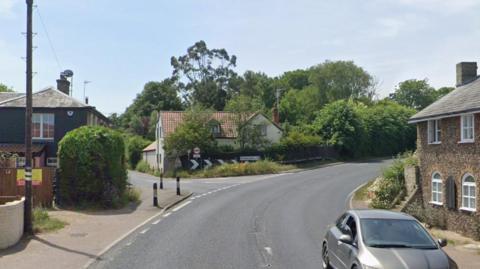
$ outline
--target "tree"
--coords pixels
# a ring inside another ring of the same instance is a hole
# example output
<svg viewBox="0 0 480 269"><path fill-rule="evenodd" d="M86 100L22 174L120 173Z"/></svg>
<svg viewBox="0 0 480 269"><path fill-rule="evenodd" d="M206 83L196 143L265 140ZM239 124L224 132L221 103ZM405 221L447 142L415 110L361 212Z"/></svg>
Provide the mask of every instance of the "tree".
<svg viewBox="0 0 480 269"><path fill-rule="evenodd" d="M328 104L320 110L313 124L314 129L319 136L329 145L332 145L336 147L341 155L352 157L364 155L364 147L365 131L361 117L357 113L354 101L341 100Z"/></svg>
<svg viewBox="0 0 480 269"><path fill-rule="evenodd" d="M357 66L351 61L327 61L319 65L310 68L310 74L309 81L313 87L317 88L317 100L322 103L319 104L322 105L339 100L346 99L351 99L356 100L364 98L371 99L375 96L375 88L376 84L374 78L362 68Z"/></svg>
<svg viewBox="0 0 480 269"><path fill-rule="evenodd" d="M7 86L4 84L0 83L0 92L13 92L13 89L12 88Z"/></svg>
<svg viewBox="0 0 480 269"><path fill-rule="evenodd" d="M310 71L301 69L297 69L299 70L289 71L285 72L284 74L279 77L280 83L282 88L285 89L295 89L300 90L310 85L309 77L310 75Z"/></svg>
<svg viewBox="0 0 480 269"><path fill-rule="evenodd" d="M236 80L237 74L232 70L236 65L236 55L230 56L225 49L209 49L204 41L198 41L192 46L188 48L186 54L177 58L172 56L171 63L173 70L172 78L177 82L179 87L186 102L190 105L197 104L218 110L223 110L224 106L235 90L231 86L231 82Z"/></svg>
<svg viewBox="0 0 480 269"><path fill-rule="evenodd" d="M423 109L432 103L436 100L436 96L435 89L429 85L427 79L419 80L415 79L411 79L399 83L398 87L396 88L394 93L390 94L389 98L394 101L402 105L419 110Z"/></svg>
<svg viewBox="0 0 480 269"><path fill-rule="evenodd" d="M437 100L446 95L455 89L454 87L442 87L438 89L437 89L435 93L435 100Z"/></svg>
<svg viewBox="0 0 480 269"><path fill-rule="evenodd" d="M120 125L125 129L129 130L130 132L152 140L155 139L154 134L154 130L152 133L152 126L155 126L158 116L155 117L155 112L163 110L182 110L183 107L180 99L178 96L178 89L172 79L166 79L160 82L151 81L145 84L143 91L139 94L137 96L133 102L119 118Z"/></svg>
<svg viewBox="0 0 480 269"><path fill-rule="evenodd" d="M125 137L126 151L126 155L128 164L131 169L135 169L138 163L142 158L143 149L148 146L151 142L151 141L145 139L140 136L133 135L129 135Z"/></svg>
<svg viewBox="0 0 480 269"><path fill-rule="evenodd" d="M183 117L182 123L176 128L174 132L165 138L165 147L166 153L170 156L179 156L184 155L187 151L197 147L201 148L203 152L208 152L214 150L216 146L216 142L209 127L209 124L212 118L212 112L199 106L193 106L187 110Z"/></svg>

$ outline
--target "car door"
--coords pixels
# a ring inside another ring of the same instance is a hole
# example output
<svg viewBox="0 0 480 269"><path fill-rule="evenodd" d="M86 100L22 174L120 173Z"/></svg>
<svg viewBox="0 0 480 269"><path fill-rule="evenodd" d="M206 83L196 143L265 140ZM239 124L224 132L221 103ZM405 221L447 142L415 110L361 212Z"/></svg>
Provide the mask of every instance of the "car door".
<svg viewBox="0 0 480 269"><path fill-rule="evenodd" d="M346 218L348 215L345 213L338 218L334 226L332 226L329 230L329 234L327 240L329 253L329 257L331 265L335 268L343 268L343 266L340 259L339 260L338 251L338 247L339 237L343 234L342 230L342 226L344 225Z"/></svg>
<svg viewBox="0 0 480 269"><path fill-rule="evenodd" d="M351 268L351 263L355 260L358 253L358 227L355 219L352 215L348 215L345 219L342 226L342 232L345 234L351 234L353 240L353 244L347 244L339 241L336 252L339 260L340 268L344 268L346 269Z"/></svg>

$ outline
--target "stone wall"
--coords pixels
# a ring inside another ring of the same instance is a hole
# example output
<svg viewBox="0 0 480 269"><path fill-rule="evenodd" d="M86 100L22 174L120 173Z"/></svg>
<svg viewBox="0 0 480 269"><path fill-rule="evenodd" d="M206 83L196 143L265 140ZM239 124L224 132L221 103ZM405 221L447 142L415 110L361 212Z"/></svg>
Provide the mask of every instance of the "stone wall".
<svg viewBox="0 0 480 269"><path fill-rule="evenodd" d="M475 143L459 143L460 139L460 117L454 117L441 119L441 144L428 144L428 131L427 122L422 122L417 125L417 150L419 161L423 204L425 211L430 215L435 215L439 223L444 223L446 229L452 230L474 238L479 238L480 228L478 223L480 222L480 215L478 212L480 209L479 195L480 183L480 114L475 114ZM462 178L467 173L473 175L476 181L476 211L469 211L461 209L462 203ZM442 205L436 205L431 203L431 180L434 172L440 173L442 180ZM446 209L446 180L450 177L454 179L456 188L456 209Z"/></svg>
<svg viewBox="0 0 480 269"><path fill-rule="evenodd" d="M4 249L15 244L19 241L23 234L24 214L24 198L20 199L22 200L13 201L0 206L0 249Z"/></svg>
<svg viewBox="0 0 480 269"><path fill-rule="evenodd" d="M406 166L404 170L405 184L407 192L407 196L413 193L417 188L419 184L419 167L417 166Z"/></svg>

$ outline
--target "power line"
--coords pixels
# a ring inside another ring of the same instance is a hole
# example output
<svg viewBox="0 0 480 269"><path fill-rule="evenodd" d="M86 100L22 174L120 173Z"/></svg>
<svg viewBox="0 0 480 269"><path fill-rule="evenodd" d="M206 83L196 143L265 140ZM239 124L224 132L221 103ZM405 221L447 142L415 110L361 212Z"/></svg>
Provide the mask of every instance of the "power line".
<svg viewBox="0 0 480 269"><path fill-rule="evenodd" d="M49 35L47 28L40 13L38 6L34 6L36 7L36 11L39 18L41 24L45 33L51 49L56 61L58 67L60 72L63 70L62 68L59 60L52 42Z"/></svg>

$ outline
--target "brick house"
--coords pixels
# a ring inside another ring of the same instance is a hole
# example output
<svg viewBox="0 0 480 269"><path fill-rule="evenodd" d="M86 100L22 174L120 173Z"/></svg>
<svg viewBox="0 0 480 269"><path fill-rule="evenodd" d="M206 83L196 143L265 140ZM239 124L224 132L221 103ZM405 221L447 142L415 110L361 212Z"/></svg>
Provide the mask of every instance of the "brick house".
<svg viewBox="0 0 480 269"><path fill-rule="evenodd" d="M428 209L433 209L435 214L447 229L456 231L472 237L477 237L480 233L480 205L479 201L480 169L480 80L477 74L477 62L463 62L456 65L457 85L456 89L410 118L409 123L417 123L417 153L419 160L419 170L423 204Z"/></svg>

